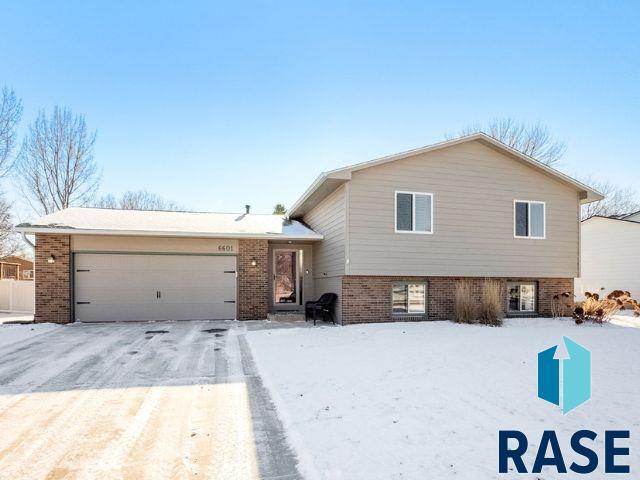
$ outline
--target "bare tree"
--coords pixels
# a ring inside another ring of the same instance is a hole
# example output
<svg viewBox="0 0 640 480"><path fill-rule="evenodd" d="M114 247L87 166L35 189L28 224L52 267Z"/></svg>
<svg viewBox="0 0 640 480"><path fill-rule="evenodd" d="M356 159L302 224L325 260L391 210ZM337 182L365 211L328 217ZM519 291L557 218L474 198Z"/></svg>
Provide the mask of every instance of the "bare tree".
<svg viewBox="0 0 640 480"><path fill-rule="evenodd" d="M156 194L142 190L137 191L127 191L118 199L111 194L101 197L95 204L96 207L103 208L108 208L130 210L150 210L181 211L186 209L172 201L166 200Z"/></svg>
<svg viewBox="0 0 640 480"><path fill-rule="evenodd" d="M563 156L566 150L566 144L554 138L549 132L548 128L539 122L531 125L511 118L492 120L485 125L477 123L464 128L458 135L463 136L482 132L531 157L549 166L556 164ZM449 134L448 138L453 138Z"/></svg>
<svg viewBox="0 0 640 480"><path fill-rule="evenodd" d="M16 141L16 128L21 118L23 109L20 99L17 98L15 92L6 87L2 89L0 100L0 177L4 177L8 172L11 167L10 157Z"/></svg>
<svg viewBox="0 0 640 480"><path fill-rule="evenodd" d="M583 220L596 216L620 216L640 211L640 200L635 190L628 187L622 187L606 181L595 181L588 179L584 182L605 196L603 200L597 202L593 202L582 206L581 216Z"/></svg>
<svg viewBox="0 0 640 480"><path fill-rule="evenodd" d="M8 174L12 166L12 152L15 145L17 133L16 129L22 115L23 108L20 100L12 89L5 87L1 90L0 99L0 179ZM13 231L13 223L11 217L11 204L5 199L3 194L0 191L0 256L5 256L11 254L17 247L15 235Z"/></svg>
<svg viewBox="0 0 640 480"><path fill-rule="evenodd" d="M94 196L100 180L100 174L93 156L96 133L87 131L85 120L82 115L76 115L69 109L55 106L52 116L48 117L44 111L40 112L35 122L29 127L16 162L16 171L27 199L36 212L46 214L72 206L85 206Z"/></svg>
<svg viewBox="0 0 640 480"><path fill-rule="evenodd" d="M274 206L273 213L273 214L278 215L285 215L287 211L284 204L280 203L278 203Z"/></svg>
<svg viewBox="0 0 640 480"><path fill-rule="evenodd" d="M0 194L0 257L8 256L14 253L17 248L16 236L13 230L13 223L11 215L11 205L7 202L2 194Z"/></svg>

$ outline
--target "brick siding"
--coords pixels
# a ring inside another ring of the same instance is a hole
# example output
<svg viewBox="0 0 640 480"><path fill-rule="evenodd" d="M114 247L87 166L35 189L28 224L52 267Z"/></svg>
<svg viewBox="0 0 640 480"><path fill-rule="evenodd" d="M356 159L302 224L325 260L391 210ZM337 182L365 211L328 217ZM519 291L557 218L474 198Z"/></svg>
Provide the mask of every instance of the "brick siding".
<svg viewBox="0 0 640 480"><path fill-rule="evenodd" d="M448 277L436 277L344 276L342 280L342 324L385 322L400 320L444 320L453 318L455 282L462 278ZM492 278L503 284L504 298L504 313L507 309L506 290L506 283L511 281L538 282L538 314L542 316L552 316L552 305L554 294L560 297L556 302L562 302L565 316L570 314L573 304L573 278ZM428 283L427 300L427 316L413 317L409 316L397 318L391 315L391 291L393 282L424 282ZM484 278L465 278L471 285L473 297L480 298ZM571 293L568 298L561 296L565 292Z"/></svg>
<svg viewBox="0 0 640 480"><path fill-rule="evenodd" d="M238 274L238 320L259 320L266 319L268 311L269 280L268 265L268 240L244 240L240 239L239 243L237 264ZM256 266L251 265L252 259L256 260Z"/></svg>
<svg viewBox="0 0 640 480"><path fill-rule="evenodd" d="M35 263L35 313L34 318L36 322L70 323L71 319L70 263L70 237L66 235L44 234L36 234ZM47 261L52 254L56 261L52 265Z"/></svg>

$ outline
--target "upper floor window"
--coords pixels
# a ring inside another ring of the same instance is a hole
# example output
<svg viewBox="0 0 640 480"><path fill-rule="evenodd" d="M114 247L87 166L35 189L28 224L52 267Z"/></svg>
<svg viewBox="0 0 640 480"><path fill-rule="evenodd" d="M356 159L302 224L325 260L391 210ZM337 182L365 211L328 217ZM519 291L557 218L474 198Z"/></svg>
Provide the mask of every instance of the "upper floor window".
<svg viewBox="0 0 640 480"><path fill-rule="evenodd" d="M395 206L396 210L395 221L395 232L425 233L429 234L433 233L433 195L430 193L410 192L396 191Z"/></svg>
<svg viewBox="0 0 640 480"><path fill-rule="evenodd" d="M528 201L514 200L514 237L544 239L546 234L545 221L545 203L540 201Z"/></svg>

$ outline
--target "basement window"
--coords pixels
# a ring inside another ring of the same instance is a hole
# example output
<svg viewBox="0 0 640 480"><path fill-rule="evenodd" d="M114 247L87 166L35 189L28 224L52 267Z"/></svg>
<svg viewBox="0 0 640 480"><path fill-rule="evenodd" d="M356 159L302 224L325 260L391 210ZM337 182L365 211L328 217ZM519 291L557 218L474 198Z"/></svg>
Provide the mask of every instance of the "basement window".
<svg viewBox="0 0 640 480"><path fill-rule="evenodd" d="M426 283L394 283L392 287L392 311L394 315L421 314L426 314Z"/></svg>
<svg viewBox="0 0 640 480"><path fill-rule="evenodd" d="M536 312L537 302L537 286L535 282L512 282L507 284L508 300L508 311L511 313L532 313Z"/></svg>

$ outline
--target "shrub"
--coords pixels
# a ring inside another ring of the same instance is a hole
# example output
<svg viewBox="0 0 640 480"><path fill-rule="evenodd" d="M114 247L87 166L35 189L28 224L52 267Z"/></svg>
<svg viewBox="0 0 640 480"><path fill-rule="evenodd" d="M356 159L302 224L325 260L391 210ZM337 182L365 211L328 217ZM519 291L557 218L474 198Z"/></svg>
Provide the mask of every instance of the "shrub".
<svg viewBox="0 0 640 480"><path fill-rule="evenodd" d="M501 283L494 280L484 280L482 287L482 292L477 315L479 322L487 325L498 326L502 325L503 313L503 291Z"/></svg>
<svg viewBox="0 0 640 480"><path fill-rule="evenodd" d="M551 301L551 309L552 317L554 318L570 316L571 310L572 301L572 297L571 292L562 292L564 293L554 295Z"/></svg>
<svg viewBox="0 0 640 480"><path fill-rule="evenodd" d="M454 302L454 313L455 321L459 323L475 323L475 304L472 293L472 285L467 281L459 281L455 283Z"/></svg>
<svg viewBox="0 0 640 480"><path fill-rule="evenodd" d="M598 323L602 323L607 321L620 310L633 309L636 316L640 316L640 303L632 298L628 291L615 290L602 299L597 293L585 292L586 299L578 304L574 310L573 315L577 324L581 324L585 321L592 321Z"/></svg>

